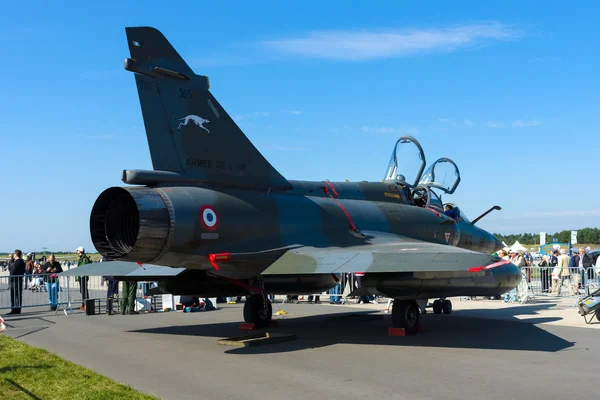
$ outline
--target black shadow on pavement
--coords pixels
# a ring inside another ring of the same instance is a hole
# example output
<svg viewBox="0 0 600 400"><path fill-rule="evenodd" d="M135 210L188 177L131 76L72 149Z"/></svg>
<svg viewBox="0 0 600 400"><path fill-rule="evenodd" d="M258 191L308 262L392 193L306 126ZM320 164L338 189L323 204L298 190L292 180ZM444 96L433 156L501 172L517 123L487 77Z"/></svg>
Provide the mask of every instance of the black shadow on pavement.
<svg viewBox="0 0 600 400"><path fill-rule="evenodd" d="M569 342L530 323L515 320L497 320L449 315L437 315L429 313L421 316L422 333L401 337L388 337L388 329L391 325L391 315L373 311L354 311L348 312L326 314L294 318L278 319L279 327L252 331L243 331L239 329L240 323L212 323L182 326L172 326L128 331L138 333L181 335L222 338L234 337L261 332L284 333L294 334L299 338L293 341L248 348L225 348L227 353L238 354L259 354L289 352L340 344L411 346L476 349L553 352L572 347L575 343ZM513 314L534 313L536 307L546 307L547 305L516 306ZM549 318L542 321L547 322L557 319Z"/></svg>

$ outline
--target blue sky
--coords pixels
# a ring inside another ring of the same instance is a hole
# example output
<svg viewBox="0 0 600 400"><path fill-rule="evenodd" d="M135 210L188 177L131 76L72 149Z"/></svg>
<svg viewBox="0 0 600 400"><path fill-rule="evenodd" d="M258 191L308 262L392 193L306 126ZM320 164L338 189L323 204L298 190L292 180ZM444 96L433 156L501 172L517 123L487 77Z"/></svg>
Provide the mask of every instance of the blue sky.
<svg viewBox="0 0 600 400"><path fill-rule="evenodd" d="M67 251L81 245L92 248L88 227L90 210L97 196L108 186L121 185L121 169L152 169L133 75L123 69L123 59L128 56L124 27L150 25L161 30L197 73L209 76L212 92L264 155L287 179L318 180L382 180L395 140L404 133L414 135L423 145L429 163L442 156L453 158L460 168L462 181L455 194L443 199L455 201L471 219L496 203L504 208L481 221L482 228L501 233L536 232L599 226L600 214L596 181L600 97L597 17L600 9L596 2L437 2L435 7L417 2L279 1L189 2L167 7L164 2L49 2L5 3L0 18L0 133L3 145L0 250L48 248Z"/></svg>

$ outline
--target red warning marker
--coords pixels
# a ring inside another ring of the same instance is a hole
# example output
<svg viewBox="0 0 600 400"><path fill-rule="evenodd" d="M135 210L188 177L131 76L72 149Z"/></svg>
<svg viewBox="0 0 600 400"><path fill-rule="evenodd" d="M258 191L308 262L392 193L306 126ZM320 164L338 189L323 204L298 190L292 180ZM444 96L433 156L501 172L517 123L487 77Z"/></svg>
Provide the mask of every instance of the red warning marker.
<svg viewBox="0 0 600 400"><path fill-rule="evenodd" d="M406 336L407 334L406 329L402 328L390 328L392 327L388 328L388 336Z"/></svg>
<svg viewBox="0 0 600 400"><path fill-rule="evenodd" d="M254 323L242 323L239 328L241 330L253 330L257 329L257 325Z"/></svg>
<svg viewBox="0 0 600 400"><path fill-rule="evenodd" d="M388 328L388 336L408 336L408 333L405 328L390 328L392 327ZM417 333L422 333L423 331L422 326L420 323L417 329Z"/></svg>
<svg viewBox="0 0 600 400"><path fill-rule="evenodd" d="M279 325L277 321L275 320L271 320L270 325L269 323L269 327L274 328L278 327Z"/></svg>

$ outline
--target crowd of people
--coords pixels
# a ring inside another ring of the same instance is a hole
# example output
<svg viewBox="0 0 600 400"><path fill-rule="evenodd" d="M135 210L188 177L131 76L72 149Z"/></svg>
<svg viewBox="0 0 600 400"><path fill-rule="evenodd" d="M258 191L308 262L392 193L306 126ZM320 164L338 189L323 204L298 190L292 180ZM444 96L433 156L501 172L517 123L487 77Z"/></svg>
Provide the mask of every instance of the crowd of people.
<svg viewBox="0 0 600 400"><path fill-rule="evenodd" d="M521 291L527 290L527 284L531 282L532 276L532 269L529 267L539 267L542 293L546 293L557 296L561 294L563 285L567 287L570 295L574 295L587 288L586 284L595 279L600 283L600 265L598 265L598 256L594 257L590 252L590 249L578 248L576 253L569 255L567 249L561 248L556 244L549 255L543 255L540 261L535 265L534 260L530 253L525 253L518 249L502 250L497 255L521 268L523 276Z"/></svg>
<svg viewBox="0 0 600 400"><path fill-rule="evenodd" d="M20 314L22 307L24 290L40 291L45 290L48 294L48 303L51 311L56 311L58 306L58 294L61 289L58 276L63 270L61 263L57 262L55 254L50 254L48 257L44 256L37 260L34 254L28 253L23 256L23 252L17 248L9 257L6 267L9 273L9 285L11 305L11 310L8 315ZM82 295L83 303L81 308L85 310L85 299L89 298L87 284L89 277L77 277ZM82 265L92 262L82 246L75 250L79 258L77 266Z"/></svg>

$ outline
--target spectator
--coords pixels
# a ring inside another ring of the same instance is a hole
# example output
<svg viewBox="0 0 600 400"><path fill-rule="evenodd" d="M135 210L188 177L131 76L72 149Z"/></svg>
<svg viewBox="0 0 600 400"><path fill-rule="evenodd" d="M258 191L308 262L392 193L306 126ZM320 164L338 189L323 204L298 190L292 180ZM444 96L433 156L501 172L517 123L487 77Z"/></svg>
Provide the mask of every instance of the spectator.
<svg viewBox="0 0 600 400"><path fill-rule="evenodd" d="M43 274L42 267L40 263L36 261L34 265L34 272L32 276L31 291L36 290L41 291L42 288L46 289L44 285L43 284Z"/></svg>
<svg viewBox="0 0 600 400"><path fill-rule="evenodd" d="M48 259L48 260L44 265L43 270L45 274L44 278L45 282L45 286L48 293L48 297L51 311L56 311L58 302L59 283L57 274L63 272L62 266L55 259L54 254L51 254Z"/></svg>
<svg viewBox="0 0 600 400"><path fill-rule="evenodd" d="M524 258L520 255L519 254L517 250L510 250L510 256L509 261L514 264L521 269L522 268L526 266L526 263Z"/></svg>
<svg viewBox="0 0 600 400"><path fill-rule="evenodd" d="M135 311L136 289L137 285L135 281L123 281L123 295L121 303L121 314L123 315L127 314L131 315L135 314L139 314L139 312Z"/></svg>
<svg viewBox="0 0 600 400"><path fill-rule="evenodd" d="M548 258L545 254L538 265L540 269L541 282L542 288L542 292L547 294L550 290L550 270L549 272L550 267L549 263Z"/></svg>
<svg viewBox="0 0 600 400"><path fill-rule="evenodd" d="M566 282L569 289L569 292L571 296L575 294L574 291L573 286L570 279L570 257L566 253L566 249L560 249L560 255L558 258L558 266L561 270L558 282L557 281L555 295L560 295L563 283Z"/></svg>
<svg viewBox="0 0 600 400"><path fill-rule="evenodd" d="M11 311L7 314L9 315L21 314L23 283L23 276L25 273L26 266L24 261L22 258L22 251L18 249L14 253L14 262L10 264L9 271L10 276L9 281L11 297Z"/></svg>
<svg viewBox="0 0 600 400"><path fill-rule="evenodd" d="M118 298L119 281L117 281L114 277L110 276L102 276L102 283L107 282L107 313L111 316L113 313L113 301Z"/></svg>
<svg viewBox="0 0 600 400"><path fill-rule="evenodd" d="M80 308L81 310L85 310L85 305L86 301L89 297L88 286L89 276L76 276L76 281L78 281L80 286L80 290L82 297L82 305ZM92 262L85 252L85 248L80 246L76 250L76 252L79 256L78 264L77 265L78 267Z"/></svg>
<svg viewBox="0 0 600 400"><path fill-rule="evenodd" d="M582 247L578 249L578 254L574 255L572 263L573 268L577 268L578 272L578 276L580 276L579 282L577 284L579 289L584 288L585 282L586 271L593 274L592 265L592 259L585 251ZM588 279L592 279L590 275L588 275Z"/></svg>
<svg viewBox="0 0 600 400"><path fill-rule="evenodd" d="M26 268L25 270L24 285L23 289L25 290L29 288L30 287L31 277L34 271L34 262L32 259L31 253L28 253L25 258Z"/></svg>
<svg viewBox="0 0 600 400"><path fill-rule="evenodd" d="M315 304L320 304L320 295L312 296L314 295L309 295L307 299L307 301L310 305L313 301L313 296L315 299Z"/></svg>
<svg viewBox="0 0 600 400"><path fill-rule="evenodd" d="M508 254L506 250L503 249L498 252L498 257L499 257L505 260L509 260L509 258Z"/></svg>
<svg viewBox="0 0 600 400"><path fill-rule="evenodd" d="M7 261L6 270L10 271L14 262L14 254L10 254L9 256L9 260Z"/></svg>

